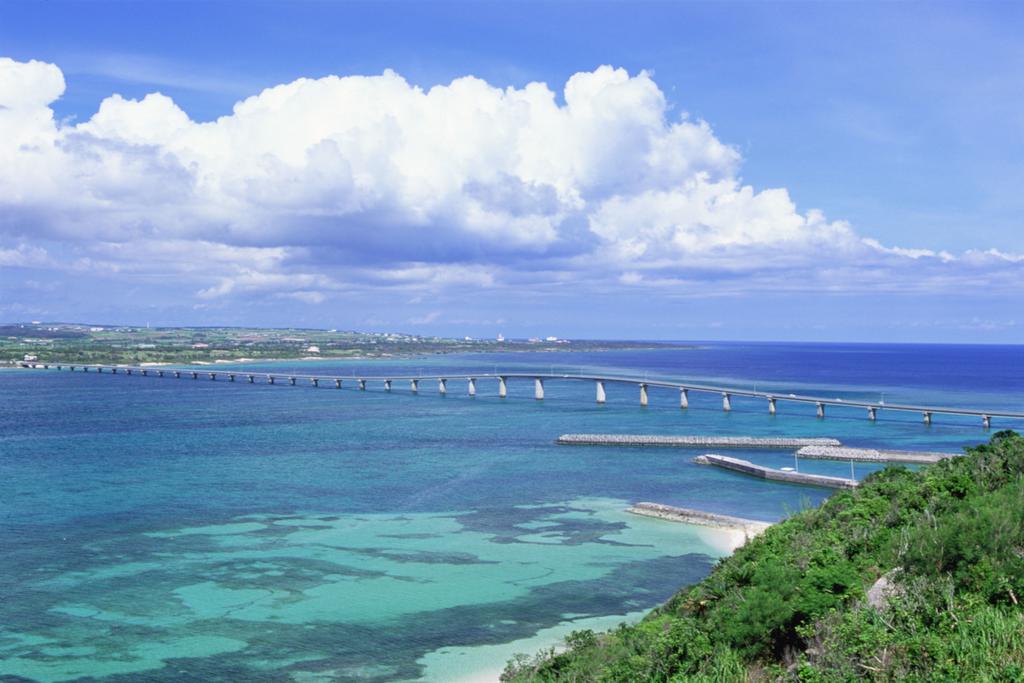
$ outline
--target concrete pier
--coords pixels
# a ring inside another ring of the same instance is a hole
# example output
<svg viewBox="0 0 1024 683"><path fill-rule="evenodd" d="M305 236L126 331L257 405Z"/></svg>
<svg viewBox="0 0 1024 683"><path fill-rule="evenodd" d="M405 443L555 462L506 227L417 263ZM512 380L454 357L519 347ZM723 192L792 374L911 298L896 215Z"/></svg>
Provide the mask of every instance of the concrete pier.
<svg viewBox="0 0 1024 683"><path fill-rule="evenodd" d="M192 379L195 380L198 378L198 372L194 371L192 371L191 374Z"/></svg>
<svg viewBox="0 0 1024 683"><path fill-rule="evenodd" d="M311 382L314 387L318 388L319 386L319 378L311 378Z"/></svg>
<svg viewBox="0 0 1024 683"><path fill-rule="evenodd" d="M418 393L418 380L416 379L411 379L410 382L410 389L412 393Z"/></svg>
<svg viewBox="0 0 1024 683"><path fill-rule="evenodd" d="M164 377L165 375L165 371L163 370L158 370L158 376L160 377Z"/></svg>
<svg viewBox="0 0 1024 683"><path fill-rule="evenodd" d="M595 384L596 384L596 403L600 404L604 404L606 401L606 395L605 384L603 380L597 380Z"/></svg>
<svg viewBox="0 0 1024 683"><path fill-rule="evenodd" d="M211 381L215 381L216 379L217 374L215 372L211 372L207 374L209 374L209 377Z"/></svg>
<svg viewBox="0 0 1024 683"><path fill-rule="evenodd" d="M768 406L769 414L774 416L777 413L776 400L775 398L768 398Z"/></svg>
<svg viewBox="0 0 1024 683"><path fill-rule="evenodd" d="M146 369L142 369L140 373L144 376L148 376L148 370ZM58 371L60 368L60 366L58 366Z"/></svg>
<svg viewBox="0 0 1024 683"><path fill-rule="evenodd" d="M640 384L640 403L641 407L647 407L649 402L648 395L648 389L647 384Z"/></svg>
<svg viewBox="0 0 1024 683"><path fill-rule="evenodd" d="M390 379L386 379L383 384L385 392L391 392L392 388L392 382Z"/></svg>
<svg viewBox="0 0 1024 683"><path fill-rule="evenodd" d="M816 406L816 416L819 418L825 418L825 408L823 403L817 401Z"/></svg>
<svg viewBox="0 0 1024 683"><path fill-rule="evenodd" d="M544 400L544 388L543 379L539 378L534 378L535 396L536 400Z"/></svg>
<svg viewBox="0 0 1024 683"><path fill-rule="evenodd" d="M688 390L683 387L680 391L680 409L686 409L689 407L688 394Z"/></svg>
<svg viewBox="0 0 1024 683"><path fill-rule="evenodd" d="M501 398L507 398L507 386L506 377L500 376L498 378L499 386L498 384L499 396Z"/></svg>
<svg viewBox="0 0 1024 683"><path fill-rule="evenodd" d="M174 376L176 379L180 379L181 377L181 372L179 371L174 371Z"/></svg>
<svg viewBox="0 0 1024 683"><path fill-rule="evenodd" d="M117 368L115 367L110 369L112 374L117 374Z"/></svg>
<svg viewBox="0 0 1024 683"><path fill-rule="evenodd" d="M274 376L270 375L267 376L268 384L274 385L273 384L275 383L275 379Z"/></svg>
<svg viewBox="0 0 1024 683"><path fill-rule="evenodd" d="M366 380L364 379L360 379L359 378L358 383L359 390L364 391L366 390Z"/></svg>
<svg viewBox="0 0 1024 683"><path fill-rule="evenodd" d="M296 382L296 378L294 376L290 376L292 377L289 377L289 381L290 385L295 386Z"/></svg>
<svg viewBox="0 0 1024 683"><path fill-rule="evenodd" d="M731 400L731 396L727 393L722 393L723 401L723 410L727 412L732 411Z"/></svg>
<svg viewBox="0 0 1024 683"><path fill-rule="evenodd" d="M469 396L474 397L476 396L476 382L475 378L468 378L468 385L467 390Z"/></svg>
<svg viewBox="0 0 1024 683"><path fill-rule="evenodd" d="M831 488L851 489L859 485L856 480L830 476L809 474L790 471L778 470L757 465L745 460L713 454L706 454L692 459L695 464L711 465L743 474L769 480Z"/></svg>
<svg viewBox="0 0 1024 683"><path fill-rule="evenodd" d="M868 419L871 421L877 421L877 408L873 407L868 407Z"/></svg>
<svg viewBox="0 0 1024 683"><path fill-rule="evenodd" d="M991 428L991 419L989 415L983 415L982 420L983 428L987 430Z"/></svg>
<svg viewBox="0 0 1024 683"><path fill-rule="evenodd" d="M336 389L341 389L342 387L342 380L340 379L335 379L335 385Z"/></svg>
<svg viewBox="0 0 1024 683"><path fill-rule="evenodd" d="M248 383L253 384L255 380L255 378L253 374L249 374L247 375Z"/></svg>
<svg viewBox="0 0 1024 683"><path fill-rule="evenodd" d="M229 380L230 382L234 382L236 377L235 373L229 373Z"/></svg>
<svg viewBox="0 0 1024 683"><path fill-rule="evenodd" d="M443 378L438 380L438 390L439 394L443 396L447 394L447 380Z"/></svg>
<svg viewBox="0 0 1024 683"><path fill-rule="evenodd" d="M932 413L927 411L922 413L923 417L923 423L926 425L931 425L932 421Z"/></svg>

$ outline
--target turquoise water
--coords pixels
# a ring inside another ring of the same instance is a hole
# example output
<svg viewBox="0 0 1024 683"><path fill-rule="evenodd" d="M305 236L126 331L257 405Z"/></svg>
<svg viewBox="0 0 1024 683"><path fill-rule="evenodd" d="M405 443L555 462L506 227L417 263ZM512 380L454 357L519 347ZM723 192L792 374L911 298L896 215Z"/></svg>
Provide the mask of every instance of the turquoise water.
<svg viewBox="0 0 1024 683"><path fill-rule="evenodd" d="M609 404L595 406L592 384L548 381L546 401L533 401L531 383L510 381L510 398L500 400L493 382L481 380L474 399L454 380L443 398L426 382L415 397L402 385L387 395L376 382L366 391L52 372L0 371L0 676L7 679L388 681L449 680L500 667L518 642L531 651L576 624L610 624L658 604L682 584L700 579L729 547L719 532L628 515L623 509L642 499L773 521L824 498L825 490L760 481L689 463L701 451L558 447L552 441L563 432L833 436L854 445L953 450L988 438L976 420L939 417L927 428L917 415L888 415L871 424L860 411L836 409L824 421L813 418L813 407L782 405L773 419L760 402L736 399L733 412L724 414L718 397L691 395L691 409L682 412L675 392L651 390L651 407L640 409L633 389L609 386ZM449 356L405 361L304 364L302 372L386 374L513 368L572 373L602 367L848 397L1023 409L1021 347L868 347L715 344L703 348L636 352ZM793 465L792 452L734 452L770 466ZM801 470L848 476L849 463L800 461ZM874 469L858 463L857 477Z"/></svg>

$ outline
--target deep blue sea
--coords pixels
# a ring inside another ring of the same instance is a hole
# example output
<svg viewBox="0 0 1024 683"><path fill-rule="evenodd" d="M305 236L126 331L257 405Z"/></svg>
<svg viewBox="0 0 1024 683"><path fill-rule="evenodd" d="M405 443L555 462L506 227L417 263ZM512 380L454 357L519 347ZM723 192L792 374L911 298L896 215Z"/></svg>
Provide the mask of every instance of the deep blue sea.
<svg viewBox="0 0 1024 683"><path fill-rule="evenodd" d="M362 393L350 381L342 389L51 371L0 370L0 680L207 681L339 681L492 680L511 653L544 647L572 628L612 626L662 602L683 584L701 579L730 547L724 532L629 515L624 509L636 501L653 501L772 521L825 499L828 490L762 481L690 463L699 450L556 446L555 437L565 432L828 436L850 445L951 451L984 441L997 429L1024 426L996 419L987 433L978 419L938 416L926 427L918 414L881 413L873 424L859 408L834 408L817 420L813 407L782 403L773 418L762 401L735 397L731 413L722 412L721 396L690 393L690 409L680 410L678 392L651 388L649 408L640 408L635 388L609 384L607 405L595 405L593 383L548 380L545 401L534 401L531 382L511 380L508 399L499 399L494 380L478 380L478 396L470 398L463 382L450 381L444 398L426 381L415 396L399 382L389 394L375 381ZM268 371L358 375L519 371L628 373L836 398L1024 411L1024 346L755 344L711 343L644 351L442 355L407 360L282 363L243 366ZM793 452L743 451L729 453L771 466L794 466ZM800 470L850 476L850 463L800 460ZM857 464L858 479L875 468Z"/></svg>

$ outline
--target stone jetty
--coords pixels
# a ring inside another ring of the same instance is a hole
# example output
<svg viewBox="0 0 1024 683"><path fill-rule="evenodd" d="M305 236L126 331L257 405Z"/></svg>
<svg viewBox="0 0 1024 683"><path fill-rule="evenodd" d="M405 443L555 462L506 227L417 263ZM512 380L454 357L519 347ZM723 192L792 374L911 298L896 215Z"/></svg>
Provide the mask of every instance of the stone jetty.
<svg viewBox="0 0 1024 683"><path fill-rule="evenodd" d="M872 449L832 446L809 445L800 448L797 452L797 456L812 459L875 462L883 463L888 462L897 462L915 464L933 464L943 459L960 456L962 454L935 452L922 452L880 449Z"/></svg>
<svg viewBox="0 0 1024 683"><path fill-rule="evenodd" d="M769 527L770 523L708 512L694 509L676 507L667 505L648 502L639 502L626 510L630 513L683 523L719 528L743 530L747 540L759 534Z"/></svg>
<svg viewBox="0 0 1024 683"><path fill-rule="evenodd" d="M758 465L745 460L714 454L705 454L692 459L695 464L711 465L759 478L790 483L825 487L846 489L855 488L858 484L857 480L823 475L808 474L794 471L779 470Z"/></svg>
<svg viewBox="0 0 1024 683"><path fill-rule="evenodd" d="M794 449L813 446L818 447L838 447L842 444L838 440L830 438L749 437L741 436L683 436L604 434L564 434L559 436L556 442L562 445L587 445L655 447L708 448L764 449Z"/></svg>

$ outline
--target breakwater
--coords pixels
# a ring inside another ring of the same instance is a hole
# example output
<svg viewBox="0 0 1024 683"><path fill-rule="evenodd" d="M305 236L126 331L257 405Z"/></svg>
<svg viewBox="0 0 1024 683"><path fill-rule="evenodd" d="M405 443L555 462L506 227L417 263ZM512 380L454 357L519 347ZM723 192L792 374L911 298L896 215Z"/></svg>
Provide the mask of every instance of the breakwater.
<svg viewBox="0 0 1024 683"><path fill-rule="evenodd" d="M879 449L868 449L837 446L809 445L797 450L797 456L811 459L855 461L866 462L898 462L912 464L933 464L947 458L961 456L956 453L926 452Z"/></svg>
<svg viewBox="0 0 1024 683"><path fill-rule="evenodd" d="M794 471L779 470L758 465L745 460L714 454L705 454L692 459L695 464L711 465L763 479L790 483L825 487L830 488L854 488L859 484L856 480L823 475L808 474Z"/></svg>
<svg viewBox="0 0 1024 683"><path fill-rule="evenodd" d="M748 437L742 436L677 436L610 434L563 434L555 441L559 444L565 445L635 446L642 447L721 448L752 449L796 449L806 447L840 447L840 440L829 438Z"/></svg>
<svg viewBox="0 0 1024 683"><path fill-rule="evenodd" d="M626 510L631 513L671 521L710 527L739 530L743 531L747 539L751 538L762 532L769 527L770 523L687 508L683 508L650 502L639 502Z"/></svg>

